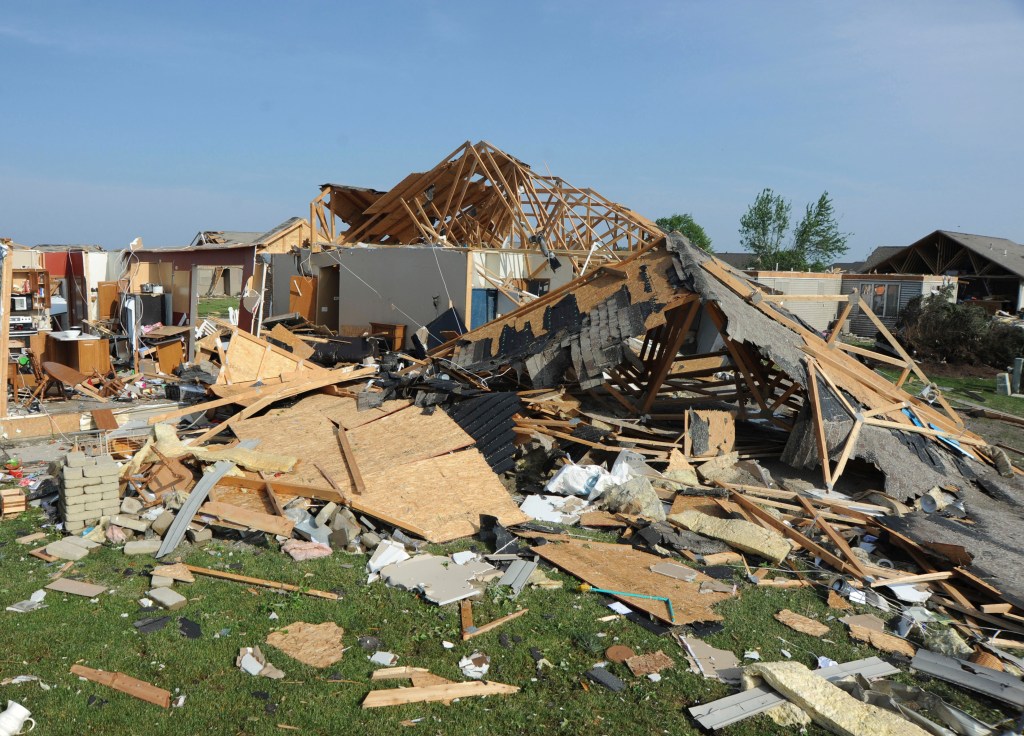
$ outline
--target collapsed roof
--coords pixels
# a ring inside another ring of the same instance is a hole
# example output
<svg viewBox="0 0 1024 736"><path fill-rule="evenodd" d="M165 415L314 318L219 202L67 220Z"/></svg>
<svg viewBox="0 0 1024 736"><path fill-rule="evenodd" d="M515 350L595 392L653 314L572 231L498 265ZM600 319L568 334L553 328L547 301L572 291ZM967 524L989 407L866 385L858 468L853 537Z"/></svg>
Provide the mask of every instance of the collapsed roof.
<svg viewBox="0 0 1024 736"><path fill-rule="evenodd" d="M662 232L653 222L589 189L574 187L558 177L538 174L523 162L486 142L466 142L428 172L410 174L388 192L336 184L322 184L320 196L311 203L311 224L316 238L326 244L439 244L450 247L523 249L552 254L580 254L580 259L570 258L578 274L584 259L594 251L593 259L618 261L656 239ZM348 226L339 232L335 217Z"/></svg>

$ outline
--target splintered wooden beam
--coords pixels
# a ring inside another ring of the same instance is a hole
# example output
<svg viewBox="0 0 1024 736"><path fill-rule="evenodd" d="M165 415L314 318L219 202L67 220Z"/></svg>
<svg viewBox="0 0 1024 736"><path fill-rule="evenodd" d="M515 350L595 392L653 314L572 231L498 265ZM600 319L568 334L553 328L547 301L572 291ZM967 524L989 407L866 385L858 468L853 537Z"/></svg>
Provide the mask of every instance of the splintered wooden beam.
<svg viewBox="0 0 1024 736"><path fill-rule="evenodd" d="M362 704L364 709L424 702L448 701L466 697L513 694L519 691L518 687L495 682L472 681L468 682L373 691L367 694Z"/></svg>
<svg viewBox="0 0 1024 736"><path fill-rule="evenodd" d="M462 638L466 641L495 629L507 622L515 619L528 613L529 609L522 609L511 614L501 617L479 627L473 627L471 618L469 627L463 625Z"/></svg>
<svg viewBox="0 0 1024 736"><path fill-rule="evenodd" d="M339 596L334 593L311 589L306 589L299 586L231 573L230 572L184 564L185 568L196 574L264 587L292 592L299 592L309 596L332 600L338 600Z"/></svg>
<svg viewBox="0 0 1024 736"><path fill-rule="evenodd" d="M833 479L831 471L824 422L822 414L815 367L808 362L807 367L808 383L807 396L810 403L814 428L815 440L818 451L825 483L827 489L831 489L833 485Z"/></svg>
<svg viewBox="0 0 1024 736"><path fill-rule="evenodd" d="M76 664L71 667L71 673L77 676L111 688L136 698L164 708L170 708L171 692L119 672L108 672Z"/></svg>

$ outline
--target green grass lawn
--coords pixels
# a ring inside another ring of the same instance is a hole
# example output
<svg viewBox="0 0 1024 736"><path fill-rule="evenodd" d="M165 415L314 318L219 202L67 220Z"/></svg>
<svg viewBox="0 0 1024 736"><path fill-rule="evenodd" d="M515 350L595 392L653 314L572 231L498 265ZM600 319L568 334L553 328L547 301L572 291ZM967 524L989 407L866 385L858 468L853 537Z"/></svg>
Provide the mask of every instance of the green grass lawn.
<svg viewBox="0 0 1024 736"><path fill-rule="evenodd" d="M941 389L948 400L962 402L1018 416L1024 417L1024 399L995 394L995 378L935 376L929 376L933 383ZM903 386L908 393L918 394L925 386L915 377L908 380ZM900 374L899 370L884 368L879 370L891 380L897 380ZM984 400L980 401L976 396L971 396L968 391L982 396ZM924 374L928 375L927 369Z"/></svg>
<svg viewBox="0 0 1024 736"><path fill-rule="evenodd" d="M148 589L149 557L127 557L112 548L100 548L74 567L68 575L112 587L96 601L50 592L46 608L26 614L0 611L0 679L35 674L51 687L47 692L34 683L0 687L0 698L17 700L31 710L42 734L162 735L290 733L278 725L294 726L303 734L396 734L405 720L424 718L410 733L448 734L688 734L700 732L684 708L729 694L729 688L688 672L679 646L621 618L604 624L596 619L609 613L598 596L579 592L577 579L554 572L565 585L559 592L527 588L516 602L496 595L473 606L478 625L525 606L530 613L469 642L460 641L458 605L439 607L381 583L365 585L365 556L341 555L297 564L273 547L260 549L218 541L201 548L181 547L183 561L345 594L339 602L276 592L209 578L175 588L191 600L161 632L141 636L132 625L137 619L163 614L140 612L138 602ZM816 592L746 588L741 596L719 606L726 628L706 641L740 655L755 648L766 661L781 659L783 648L808 665L820 654L842 662L878 653L850 640ZM522 687L513 697L469 698L451 705L419 704L363 711L358 705L369 690L398 684L368 682L374 667L355 641L362 635L378 636L403 665L424 667L441 676L462 682L458 659L479 649L492 657L489 679ZM38 512L32 511L13 521L0 522L0 594L5 608L46 584L55 568L27 555L13 538L37 530ZM325 671L306 666L264 643L268 633L296 621L335 622L343 628L348 649L343 660ZM603 648L615 643L627 644L640 654L662 649L678 663L659 683L633 677L623 665L609 665L629 686L621 694L581 684L584 672L603 658ZM184 707L165 710L69 674L73 663L128 674L187 697ZM239 647L257 645L287 676L279 681L249 676L233 666ZM819 640L777 624L771 615L785 607L827 622L832 632ZM933 682L928 687L977 714L993 719L1000 717L969 695ZM723 731L724 736L788 733L761 715ZM177 617L186 616L202 625L202 638L192 641L178 634ZM538 675L529 649L537 647L555 667ZM468 541L443 548L452 551L472 546ZM442 648L443 639L457 643L452 651ZM501 633L510 638L508 648L499 643Z"/></svg>
<svg viewBox="0 0 1024 736"><path fill-rule="evenodd" d="M197 312L200 319L209 317L228 318L228 307L236 309L240 306L238 297L200 297L198 301Z"/></svg>

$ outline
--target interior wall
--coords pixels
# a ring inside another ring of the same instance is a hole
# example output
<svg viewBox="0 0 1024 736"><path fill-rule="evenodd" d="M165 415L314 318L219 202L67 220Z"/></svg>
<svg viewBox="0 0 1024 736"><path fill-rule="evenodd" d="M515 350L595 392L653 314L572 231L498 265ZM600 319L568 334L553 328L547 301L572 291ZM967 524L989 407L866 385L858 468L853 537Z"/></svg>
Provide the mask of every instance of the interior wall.
<svg viewBox="0 0 1024 736"><path fill-rule="evenodd" d="M450 298L452 305L465 320L466 316L468 251L414 246L372 248L350 247L315 253L304 250L297 254L272 255L274 275L273 286L273 302L276 314L286 314L290 276L300 274L299 263L303 265L302 275L316 276L320 267L339 265L338 305L341 325L368 326L370 322L405 324L409 334L447 310Z"/></svg>

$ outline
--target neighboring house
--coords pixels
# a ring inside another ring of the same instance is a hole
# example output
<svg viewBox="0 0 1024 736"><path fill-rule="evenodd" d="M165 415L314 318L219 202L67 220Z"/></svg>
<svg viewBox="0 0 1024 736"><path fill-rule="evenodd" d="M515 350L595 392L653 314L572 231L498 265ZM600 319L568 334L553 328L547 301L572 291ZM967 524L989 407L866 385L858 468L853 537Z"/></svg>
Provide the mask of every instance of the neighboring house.
<svg viewBox="0 0 1024 736"><path fill-rule="evenodd" d="M910 245L879 254L880 258L870 259L861 272L867 274L909 274L956 277L958 284L958 299L963 300L977 300L991 312L1001 308L1013 312L1024 308L1024 245L1002 238L938 230Z"/></svg>
<svg viewBox="0 0 1024 736"><path fill-rule="evenodd" d="M745 252L715 252L713 255L720 260L738 270L746 270L751 268L754 262L756 257L753 253Z"/></svg>

